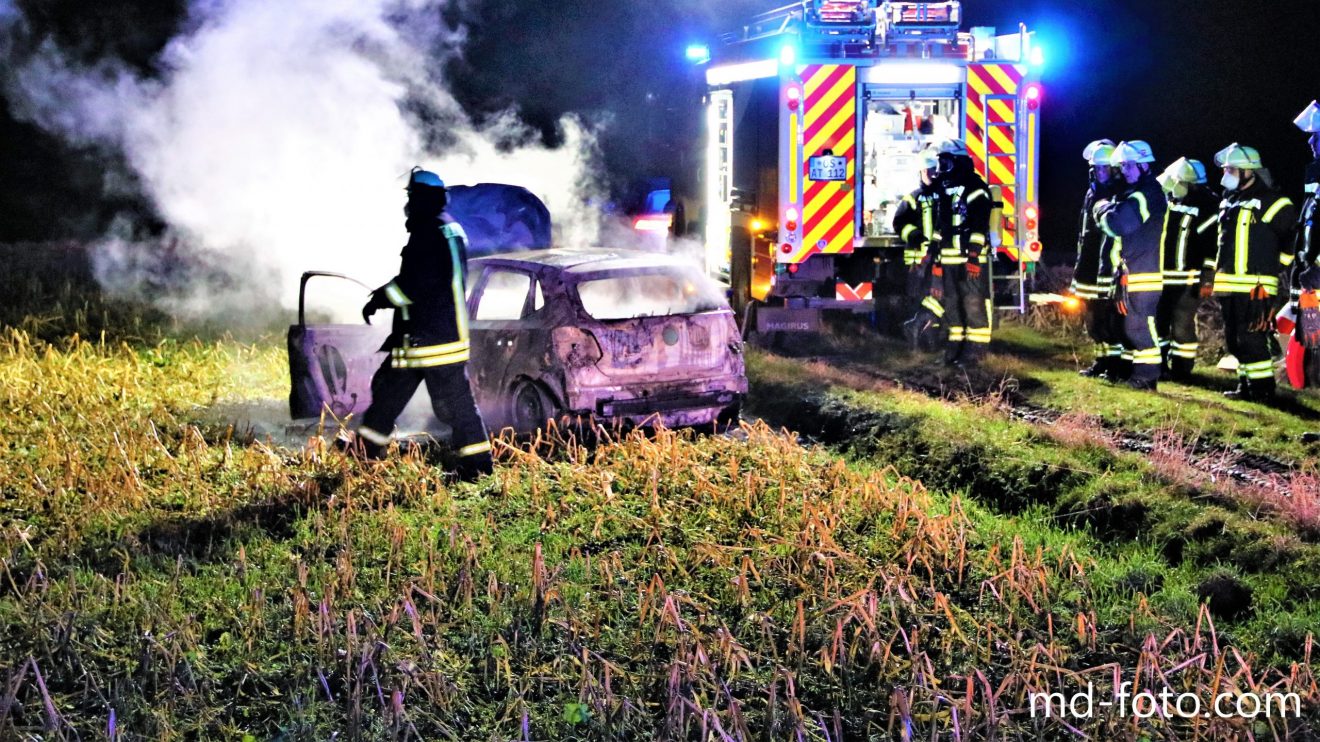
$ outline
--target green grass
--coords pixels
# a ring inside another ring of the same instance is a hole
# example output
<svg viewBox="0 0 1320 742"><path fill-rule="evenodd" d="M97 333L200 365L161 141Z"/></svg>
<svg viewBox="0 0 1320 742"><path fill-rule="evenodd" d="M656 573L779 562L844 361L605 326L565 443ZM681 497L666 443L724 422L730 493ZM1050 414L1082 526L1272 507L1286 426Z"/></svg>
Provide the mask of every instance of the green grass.
<svg viewBox="0 0 1320 742"><path fill-rule="evenodd" d="M245 443L194 423L201 405L283 393L283 354L271 343L169 341L143 346L73 341L50 346L10 330L0 348L0 589L0 737L104 737L112 716L120 738L295 739L549 739L703 738L718 727L732 738L858 739L939 736L956 739L1067 739L1065 727L1019 714L1029 689L1074 690L1090 678L1106 688L1112 662L1131 676L1140 661L1174 669L1178 685L1207 696L1216 685L1261 689L1276 682L1316 700L1312 665L1271 669L1277 650L1251 631L1214 623L1187 593L1202 572L1183 566L1150 581L1163 562L1148 544L1113 550L1090 533L1059 526L1039 504L1008 516L968 490L905 477L902 458L845 459L762 427L747 427L744 439L637 434L588 450L562 440L524 448L501 445L496 477L455 486L416 454L369 465L345 459L315 443L299 451ZM1183 740L1271 732L1263 722L1177 722L1166 728ZM1298 632L1305 619L1281 582L1277 590L1260 578L1257 594L1292 606L1280 630ZM1155 727L1098 720L1077 725L1105 738L1134 737ZM932 403L909 394L891 414L911 417ZM985 443L1013 444L1011 425L978 432ZM1304 733L1303 721L1274 721L1276 734ZM954 407L932 425L955 426L961 421Z"/></svg>
<svg viewBox="0 0 1320 742"><path fill-rule="evenodd" d="M1151 578L1147 598L1186 621L1195 610L1197 589L1223 574L1253 591L1253 612L1230 621L1233 635L1279 664L1302 660L1306 637L1276 630L1277 626L1320 626L1320 534L1309 519L1301 528L1289 510L1269 511L1257 500L1246 501L1196 488L1178 476L1182 472L1157 469L1146 455L1117 451L1096 442L1084 425L1059 430L1016 420L993 401L954 404L832 368L827 364L753 352L749 357L754 412L841 448L859 462L885 463L935 489L965 494L972 501L1041 534L1077 530L1091 537L1107 573L1126 579L1121 564L1141 564ZM1131 608L1120 601L1119 613Z"/></svg>

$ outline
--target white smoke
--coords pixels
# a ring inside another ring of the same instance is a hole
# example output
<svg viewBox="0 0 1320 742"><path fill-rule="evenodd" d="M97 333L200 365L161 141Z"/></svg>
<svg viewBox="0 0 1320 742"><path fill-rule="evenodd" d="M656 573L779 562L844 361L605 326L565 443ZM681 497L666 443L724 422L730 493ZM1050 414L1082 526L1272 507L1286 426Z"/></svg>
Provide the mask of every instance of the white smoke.
<svg viewBox="0 0 1320 742"><path fill-rule="evenodd" d="M392 275L405 235L402 210L406 173L416 164L438 171L448 184L503 182L524 186L543 199L557 220L572 225L564 240L590 239L589 227L561 218L577 212L593 188L594 135L573 117L562 121L563 147L543 147L511 113L479 128L461 108L440 79L444 60L461 48L462 32L442 25L438 0L194 0L188 31L172 41L157 61L161 74L147 79L116 63L80 67L47 41L34 56L2 75L19 114L79 145L106 147L122 155L171 229L167 244L187 250L236 279L189 292L172 306L191 313L208 311L227 297L241 307L274 295L287 308L295 301L297 275L313 268L345 272L375 285ZM164 245L143 245L128 226L109 236L98 254L99 277L112 289L137 290L159 276L150 269Z"/></svg>

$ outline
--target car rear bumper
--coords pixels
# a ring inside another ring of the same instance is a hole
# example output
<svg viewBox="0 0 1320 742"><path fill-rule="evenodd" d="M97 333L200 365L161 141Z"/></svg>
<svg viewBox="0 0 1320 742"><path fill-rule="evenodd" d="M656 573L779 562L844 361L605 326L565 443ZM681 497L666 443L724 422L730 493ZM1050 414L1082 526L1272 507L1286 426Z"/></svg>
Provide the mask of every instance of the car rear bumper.
<svg viewBox="0 0 1320 742"><path fill-rule="evenodd" d="M593 387L581 388L569 394L569 405L575 413L623 421L636 425L652 425L661 424L667 427L681 427L714 423L725 411L739 407L747 391L747 380L743 377L725 377L681 384L651 385L628 387Z"/></svg>

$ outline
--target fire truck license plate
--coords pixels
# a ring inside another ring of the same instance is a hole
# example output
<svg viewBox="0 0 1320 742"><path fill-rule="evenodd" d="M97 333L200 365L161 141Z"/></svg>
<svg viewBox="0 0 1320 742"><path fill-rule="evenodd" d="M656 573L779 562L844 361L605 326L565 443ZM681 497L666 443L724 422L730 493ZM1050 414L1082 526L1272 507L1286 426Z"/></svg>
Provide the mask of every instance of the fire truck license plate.
<svg viewBox="0 0 1320 742"><path fill-rule="evenodd" d="M809 179L815 181L843 181L847 179L847 158L840 156L818 156L808 158L809 172Z"/></svg>

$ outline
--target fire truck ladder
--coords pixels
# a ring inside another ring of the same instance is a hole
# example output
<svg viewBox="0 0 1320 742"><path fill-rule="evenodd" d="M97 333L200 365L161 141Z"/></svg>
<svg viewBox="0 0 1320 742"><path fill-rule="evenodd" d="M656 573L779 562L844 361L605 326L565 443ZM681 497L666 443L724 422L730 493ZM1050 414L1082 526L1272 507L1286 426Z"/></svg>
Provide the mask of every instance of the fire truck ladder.
<svg viewBox="0 0 1320 742"><path fill-rule="evenodd" d="M985 150L981 153L986 166L987 180L993 180L991 173L995 172L994 163L1000 160L1004 165L1006 172L1017 174L1017 143L1015 135L1016 117L1010 121L995 121L988 115L993 101L1001 100L1011 108L1016 104L1016 97L1012 95L988 95L985 101L984 109L988 114L983 121ZM1016 213L1003 217L1011 222L1014 227L1012 231L1018 255L1015 271L1006 275L994 275L992 261L992 284L996 281L1012 284L1017 303L1011 306L1021 313L1025 313L1027 305L1026 271L1021 256L1026 246L1020 243L1023 232ZM995 129L1002 129L1005 135L1002 140L1013 142L1013 150L995 151L991 143L995 140L994 133ZM1003 205L998 194L1003 185L997 185L994 189L1000 209Z"/></svg>

